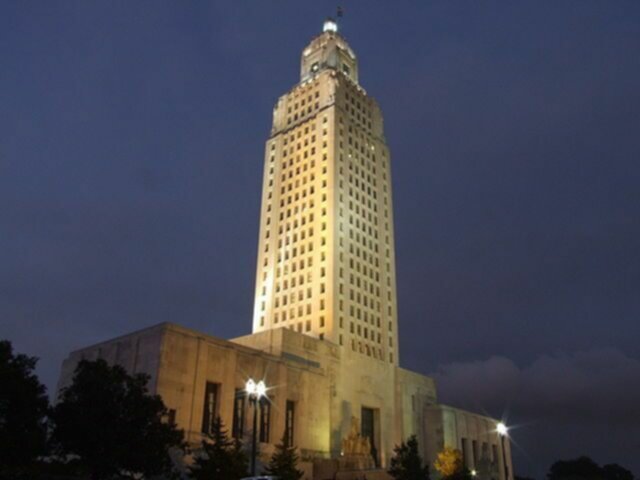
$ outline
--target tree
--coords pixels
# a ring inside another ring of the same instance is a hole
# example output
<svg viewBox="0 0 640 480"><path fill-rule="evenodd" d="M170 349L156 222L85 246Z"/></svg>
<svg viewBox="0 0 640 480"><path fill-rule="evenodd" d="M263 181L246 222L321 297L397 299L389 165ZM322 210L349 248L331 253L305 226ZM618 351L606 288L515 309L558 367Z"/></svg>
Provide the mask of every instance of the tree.
<svg viewBox="0 0 640 480"><path fill-rule="evenodd" d="M434 466L441 475L443 479L450 480L471 480L472 478L470 471L465 467L461 451L447 446L438 454L436 461L434 462Z"/></svg>
<svg viewBox="0 0 640 480"><path fill-rule="evenodd" d="M588 457L583 456L573 460L563 460L557 461L551 466L547 476L548 480L601 480L603 476L602 470L597 463Z"/></svg>
<svg viewBox="0 0 640 480"><path fill-rule="evenodd" d="M296 447L287 445L289 444L285 433L285 435L279 444L277 444L274 452L264 472L265 475L271 475L276 476L281 480L300 480L304 474L304 472L297 469L298 457L296 451Z"/></svg>
<svg viewBox="0 0 640 480"><path fill-rule="evenodd" d="M46 452L46 417L49 406L45 388L33 372L37 363L37 358L19 354L14 354L11 343L5 340L0 343L0 478L5 476L13 478L31 466L36 458Z"/></svg>
<svg viewBox="0 0 640 480"><path fill-rule="evenodd" d="M547 476L548 480L634 480L633 473L617 464L609 464L601 467L589 457L583 456L572 460L561 460L557 461L551 466Z"/></svg>
<svg viewBox="0 0 640 480"><path fill-rule="evenodd" d="M79 467L96 480L114 477L140 479L159 474L172 475L173 463L170 456L170 449L183 449L183 432L164 420L169 414L159 395L150 395L147 388L149 376L141 374L130 376L120 365L110 366L103 360L91 361L82 360L77 366L71 385L62 391L60 400L52 412L53 429L52 438L58 453L63 457L76 456Z"/></svg>
<svg viewBox="0 0 640 480"><path fill-rule="evenodd" d="M634 476L632 472L624 468L617 464L607 464L602 467L603 475L606 480L634 480Z"/></svg>
<svg viewBox="0 0 640 480"><path fill-rule="evenodd" d="M402 443L394 448L394 454L390 462L390 466L388 473L396 480L429 480L429 466L423 463L418 451L418 444L416 436L412 435L407 441Z"/></svg>
<svg viewBox="0 0 640 480"><path fill-rule="evenodd" d="M202 441L202 451L195 457L193 466L190 467L189 471L191 477L197 480L238 480L248 475L248 460L238 440L233 441L229 439L220 417L216 417L213 423L211 432L208 441Z"/></svg>

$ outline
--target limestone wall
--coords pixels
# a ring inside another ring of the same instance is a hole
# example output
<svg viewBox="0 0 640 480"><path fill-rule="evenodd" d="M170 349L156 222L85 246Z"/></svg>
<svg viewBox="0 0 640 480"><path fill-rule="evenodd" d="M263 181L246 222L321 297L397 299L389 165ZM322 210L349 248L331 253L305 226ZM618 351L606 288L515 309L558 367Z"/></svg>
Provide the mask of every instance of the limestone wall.
<svg viewBox="0 0 640 480"><path fill-rule="evenodd" d="M61 389L67 386L71 383L76 366L82 359L93 360L100 358L104 359L111 364L119 364L126 368L130 373L144 373L150 375L149 389L155 394L156 390L160 358L158 354L165 329L167 324L161 324L71 352L63 362L57 388L59 394Z"/></svg>
<svg viewBox="0 0 640 480"><path fill-rule="evenodd" d="M396 434L395 443L397 444L408 439L411 435L416 435L423 458L428 458L427 443L428 445L427 434L425 427L428 423L425 418L425 411L427 407L435 405L437 399L435 382L432 378L401 368L396 368L396 403L397 407L396 424Z"/></svg>

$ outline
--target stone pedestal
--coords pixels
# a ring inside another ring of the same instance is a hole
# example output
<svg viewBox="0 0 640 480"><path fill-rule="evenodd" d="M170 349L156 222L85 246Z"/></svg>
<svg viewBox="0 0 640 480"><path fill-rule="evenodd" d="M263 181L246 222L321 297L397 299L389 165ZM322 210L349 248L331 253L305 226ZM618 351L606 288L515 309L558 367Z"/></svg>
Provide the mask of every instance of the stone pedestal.
<svg viewBox="0 0 640 480"><path fill-rule="evenodd" d="M373 458L370 454L346 454L338 459L338 471L350 471L371 470L376 468L375 462Z"/></svg>
<svg viewBox="0 0 640 480"><path fill-rule="evenodd" d="M313 469L313 480L392 480L385 470L381 469L375 469L373 460L370 456L368 459L363 456L357 457L351 457L348 458L342 457L338 459L322 459L314 460Z"/></svg>

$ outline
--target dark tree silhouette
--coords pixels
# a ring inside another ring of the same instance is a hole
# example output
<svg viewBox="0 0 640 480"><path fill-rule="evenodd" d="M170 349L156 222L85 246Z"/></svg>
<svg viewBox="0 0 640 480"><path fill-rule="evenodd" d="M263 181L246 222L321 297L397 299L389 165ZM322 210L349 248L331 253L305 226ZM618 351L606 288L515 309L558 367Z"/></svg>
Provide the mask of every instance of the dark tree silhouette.
<svg viewBox="0 0 640 480"><path fill-rule="evenodd" d="M429 480L429 466L423 463L418 451L418 443L415 435L409 438L406 443L404 442L394 448L394 454L390 462L390 466L388 473L396 480Z"/></svg>
<svg viewBox="0 0 640 480"><path fill-rule="evenodd" d="M36 358L20 354L14 354L10 341L0 341L0 478L14 478L32 466L35 459L46 452L46 417L49 406L45 388L33 372L37 362Z"/></svg>
<svg viewBox="0 0 640 480"><path fill-rule="evenodd" d="M276 448L264 472L265 475L271 475L276 476L281 480L297 480L301 479L305 472L297 469L297 465L299 458L296 452L296 447L287 445L289 444L285 435L279 444L276 445Z"/></svg>
<svg viewBox="0 0 640 480"><path fill-rule="evenodd" d="M605 480L634 480L634 476L632 472L624 468L617 464L607 464L602 467L603 472Z"/></svg>
<svg viewBox="0 0 640 480"><path fill-rule="evenodd" d="M551 467L547 475L548 480L634 480L633 474L628 470L616 464L609 464L601 467L589 457L583 456L576 459L556 461Z"/></svg>
<svg viewBox="0 0 640 480"><path fill-rule="evenodd" d="M195 456L194 463L190 468L190 476L197 480L238 480L248 475L248 460L238 440L230 440L221 420L220 417L216 417L213 423L211 432L208 441L203 441L201 451Z"/></svg>
<svg viewBox="0 0 640 480"><path fill-rule="evenodd" d="M62 456L78 455L77 465L95 480L115 477L140 479L156 475L172 475L173 463L170 456L170 449L183 449L183 432L163 420L168 413L160 397L149 393L147 389L148 375L130 375L120 366L109 366L104 360L90 361L83 360L77 365L72 384L62 391L60 401L53 410L52 417L54 426L52 438L58 454Z"/></svg>
<svg viewBox="0 0 640 480"><path fill-rule="evenodd" d="M585 480L589 479L596 480L602 480L602 472L598 464L588 457L584 456L571 460L560 460L555 462L551 467L547 475L548 480Z"/></svg>

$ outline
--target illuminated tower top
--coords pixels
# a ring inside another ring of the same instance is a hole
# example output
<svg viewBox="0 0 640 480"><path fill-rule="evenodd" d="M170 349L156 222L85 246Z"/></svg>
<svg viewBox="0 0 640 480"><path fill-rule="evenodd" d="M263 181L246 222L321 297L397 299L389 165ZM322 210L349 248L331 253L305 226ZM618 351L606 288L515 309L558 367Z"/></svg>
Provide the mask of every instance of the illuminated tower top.
<svg viewBox="0 0 640 480"><path fill-rule="evenodd" d="M330 69L341 72L355 83L358 84L358 66L356 56L346 41L338 32L338 25L333 19L329 18L324 22L323 29L323 33L314 38L310 43L303 51L301 59L300 81L303 82L311 78L315 75L324 70Z"/></svg>

